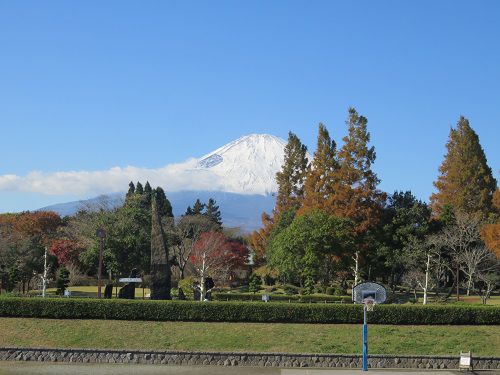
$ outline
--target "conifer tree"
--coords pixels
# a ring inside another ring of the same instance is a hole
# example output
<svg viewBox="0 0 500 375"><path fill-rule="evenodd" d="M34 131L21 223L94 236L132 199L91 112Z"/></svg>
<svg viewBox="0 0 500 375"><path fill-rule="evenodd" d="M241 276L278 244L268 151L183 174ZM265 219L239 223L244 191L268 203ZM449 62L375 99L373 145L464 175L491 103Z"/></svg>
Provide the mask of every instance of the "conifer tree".
<svg viewBox="0 0 500 375"><path fill-rule="evenodd" d="M204 211L206 205L202 203L201 203L200 199L197 199L193 206L192 211L192 215L200 215L203 213L203 209Z"/></svg>
<svg viewBox="0 0 500 375"><path fill-rule="evenodd" d="M261 216L262 227L252 233L249 238L250 247L252 248L255 254L254 263L257 265L261 265L263 262L265 257L265 253L268 245L270 236L273 228L274 228L274 222L272 217L268 214L264 212Z"/></svg>
<svg viewBox="0 0 500 375"><path fill-rule="evenodd" d="M204 215L210 219L210 220L221 228L222 228L222 224L221 213L219 208L220 207L216 205L216 201L214 199L210 198L207 205L206 206L205 210Z"/></svg>
<svg viewBox="0 0 500 375"><path fill-rule="evenodd" d="M149 181L147 181L144 187L144 193L147 194L152 194L152 189L150 184Z"/></svg>
<svg viewBox="0 0 500 375"><path fill-rule="evenodd" d="M129 184L129 188L127 194L126 193L126 198L128 198L134 194L135 192L135 186L133 182L131 181Z"/></svg>
<svg viewBox="0 0 500 375"><path fill-rule="evenodd" d="M144 193L143 185L139 182L137 182L135 192L136 195L143 195Z"/></svg>
<svg viewBox="0 0 500 375"><path fill-rule="evenodd" d="M161 221L161 216L158 205L159 194L157 189L152 198L151 219L151 265L150 278L151 300L167 300L171 299L171 272L169 258L169 250Z"/></svg>
<svg viewBox="0 0 500 375"><path fill-rule="evenodd" d="M371 168L376 158L374 147L369 147L370 135L367 129L367 119L359 115L354 108L350 108L347 122L348 130L348 135L343 138L343 145L338 154L339 167L335 172L333 193L327 204L327 212L333 215L350 219L353 224L353 236L355 244L350 250L351 254L344 254L351 256L354 261L352 269L354 276L354 285L360 281L360 271L361 263L365 257L371 242L368 238L370 231L378 223L383 203L386 195L377 188L379 180Z"/></svg>
<svg viewBox="0 0 500 375"><path fill-rule="evenodd" d="M192 210L191 206L187 206L189 207L187 208L185 213L184 216L192 216L193 214L193 208Z"/></svg>
<svg viewBox="0 0 500 375"><path fill-rule="evenodd" d="M278 190L275 211L275 215L292 207L298 209L301 201L304 195L304 183L306 175L308 163L307 154L307 147L301 143L300 139L293 133L289 131L288 142L285 148L284 163L281 170L276 175L276 179L278 186Z"/></svg>
<svg viewBox="0 0 500 375"><path fill-rule="evenodd" d="M371 168L376 158L374 146L369 148L370 134L367 130L367 120L364 116L360 116L354 108L349 108L349 114L347 122L348 130L348 135L342 139L344 143L338 154L339 166L335 173L334 193L328 203L328 211L337 216L349 218L354 222L356 233L362 233L371 228L377 223L382 205L386 195L376 188L380 181Z"/></svg>
<svg viewBox="0 0 500 375"><path fill-rule="evenodd" d="M172 206L170 202L167 198L164 191L161 187L157 187L153 192L153 195L155 195L157 200L157 204L159 213L161 217L173 217L173 213Z"/></svg>
<svg viewBox="0 0 500 375"><path fill-rule="evenodd" d="M144 202L146 207L151 207L152 197L153 191L150 184L149 185L149 181L147 181L144 187Z"/></svg>
<svg viewBox="0 0 500 375"><path fill-rule="evenodd" d="M439 169L440 175L434 185L438 191L431 196L431 203L434 215L439 216L445 205L451 206L454 211L459 211L486 216L492 211L492 197L497 187L483 150L479 142L479 137L470 126L469 122L465 117L461 116L455 129L451 128L447 146L447 153Z"/></svg>
<svg viewBox="0 0 500 375"><path fill-rule="evenodd" d="M301 211L308 211L316 209L325 209L328 201L332 198L335 173L338 168L338 164L336 152L336 145L335 141L331 139L328 131L324 125L320 122L319 127L317 143L317 148L310 166L307 173L304 186L304 197Z"/></svg>
<svg viewBox="0 0 500 375"><path fill-rule="evenodd" d="M494 209L496 210L497 214L500 214L500 189L497 187L493 195L492 204Z"/></svg>

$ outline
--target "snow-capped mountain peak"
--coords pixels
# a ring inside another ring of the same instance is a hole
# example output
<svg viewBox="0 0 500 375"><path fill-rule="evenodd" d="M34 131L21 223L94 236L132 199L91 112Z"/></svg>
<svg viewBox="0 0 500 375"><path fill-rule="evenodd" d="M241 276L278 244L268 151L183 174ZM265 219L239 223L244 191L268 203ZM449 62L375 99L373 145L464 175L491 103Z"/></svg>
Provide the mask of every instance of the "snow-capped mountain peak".
<svg viewBox="0 0 500 375"><path fill-rule="evenodd" d="M212 152L198 159L196 169L203 170L214 174L221 185L220 188L224 191L243 194L268 194L276 191L277 189L275 178L283 163L284 157L284 149L286 142L282 139L273 135L263 134L251 134L240 138L227 144Z"/></svg>

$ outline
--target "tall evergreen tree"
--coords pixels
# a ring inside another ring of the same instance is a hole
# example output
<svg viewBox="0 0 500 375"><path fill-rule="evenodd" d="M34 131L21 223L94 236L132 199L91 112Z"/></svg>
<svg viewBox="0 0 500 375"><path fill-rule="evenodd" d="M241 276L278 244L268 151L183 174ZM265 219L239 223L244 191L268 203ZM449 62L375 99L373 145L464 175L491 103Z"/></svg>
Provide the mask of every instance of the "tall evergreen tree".
<svg viewBox="0 0 500 375"><path fill-rule="evenodd" d="M149 182L150 181L147 181L144 187L144 193L147 194L152 194L153 191Z"/></svg>
<svg viewBox="0 0 500 375"><path fill-rule="evenodd" d="M153 192L157 199L157 203L159 214L160 212L161 217L173 217L173 215L172 206L170 202L167 198L164 191L161 187L157 187Z"/></svg>
<svg viewBox="0 0 500 375"><path fill-rule="evenodd" d="M206 208L204 214L207 217L214 223L221 228L222 228L222 224L221 213L219 208L220 207L216 205L216 201L214 199L210 198L206 206Z"/></svg>
<svg viewBox="0 0 500 375"><path fill-rule="evenodd" d="M334 193L328 203L328 211L332 214L351 219L355 224L356 233L363 233L374 226L378 221L385 196L385 194L376 188L380 181L371 168L376 156L374 147L369 147L370 134L367 130L367 119L359 115L354 108L350 108L347 122L348 130L348 135L342 139L344 143L338 154L339 166L335 172Z"/></svg>
<svg viewBox="0 0 500 375"><path fill-rule="evenodd" d="M336 152L336 145L335 141L331 139L328 131L324 125L320 122L317 143L317 148L313 159L306 176L304 187L304 195L302 211L308 211L316 209L325 209L328 201L332 198L335 173L338 168L338 162Z"/></svg>
<svg viewBox="0 0 500 375"><path fill-rule="evenodd" d="M142 195L144 194L144 190L143 185L139 182L137 182L135 192L136 195Z"/></svg>
<svg viewBox="0 0 500 375"><path fill-rule="evenodd" d="M129 188L127 194L126 193L126 198L128 198L134 194L135 192L135 186L133 182L131 181L129 184Z"/></svg>
<svg viewBox="0 0 500 375"><path fill-rule="evenodd" d="M184 215L185 216L192 216L193 214L193 208L192 210L191 206L188 206Z"/></svg>
<svg viewBox="0 0 500 375"><path fill-rule="evenodd" d="M388 198L381 217L381 221L378 227L377 234L377 247L376 258L371 256L371 264L375 265L373 272L373 276L382 278L386 281L393 287L399 283L405 271L407 271L409 266L406 258L405 253L412 250L412 244L416 242L423 242L425 237L430 231L430 209L426 203L419 200L409 191L404 192L395 192Z"/></svg>
<svg viewBox="0 0 500 375"><path fill-rule="evenodd" d="M162 300L166 300L171 299L171 272L169 258L169 251L163 228L161 222L161 217L157 202L158 202L158 189L153 196L152 200L151 221L152 221L151 230L151 299Z"/></svg>
<svg viewBox="0 0 500 375"><path fill-rule="evenodd" d="M149 182L150 181L147 181L144 187L144 202L146 207L151 207L153 191Z"/></svg>
<svg viewBox="0 0 500 375"><path fill-rule="evenodd" d="M276 175L276 179L278 186L278 190L275 211L275 215L292 207L299 208L302 199L304 195L304 183L306 175L308 163L307 152L307 147L301 143L300 139L293 133L289 131L288 141L285 147L284 163L281 170Z"/></svg>
<svg viewBox="0 0 500 375"><path fill-rule="evenodd" d="M370 230L374 229L379 220L382 207L386 195L376 188L380 181L371 168L376 156L374 147L369 147L370 135L367 129L367 119L359 115L354 108L350 108L347 122L348 130L348 135L342 139L344 143L338 154L339 168L335 171L333 191L327 205L327 212L334 215L350 219L354 224L353 230L355 245L349 250L354 261L353 270L355 285L360 281L360 275L361 265L371 247L373 240L369 238L371 234Z"/></svg>
<svg viewBox="0 0 500 375"><path fill-rule="evenodd" d="M492 197L497 187L483 150L479 142L479 137L470 126L469 122L465 117L461 116L455 129L451 128L447 146L447 153L439 169L440 175L434 185L438 191L431 196L431 203L434 215L439 216L446 205L451 206L454 211L461 211L474 214L478 213L487 216L492 210Z"/></svg>
<svg viewBox="0 0 500 375"><path fill-rule="evenodd" d="M193 206L192 211L192 215L200 215L203 213L203 209L204 211L206 205L202 203L201 203L200 199L197 199Z"/></svg>

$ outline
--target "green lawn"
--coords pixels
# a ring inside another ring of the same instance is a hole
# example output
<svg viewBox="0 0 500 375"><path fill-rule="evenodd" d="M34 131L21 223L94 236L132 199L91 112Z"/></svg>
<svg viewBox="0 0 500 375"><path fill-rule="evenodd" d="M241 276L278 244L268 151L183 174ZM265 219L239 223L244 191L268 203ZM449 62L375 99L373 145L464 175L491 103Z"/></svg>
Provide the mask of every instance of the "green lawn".
<svg viewBox="0 0 500 375"><path fill-rule="evenodd" d="M210 351L250 351L304 353L359 353L361 349L361 325L281 324L235 323L159 322L87 320L51 320L23 318L0 318L0 346L82 348L179 350ZM472 351L473 355L488 356L500 356L500 326L394 326L374 325L369 327L369 338L370 352L374 354L388 354L457 355L461 351Z"/></svg>

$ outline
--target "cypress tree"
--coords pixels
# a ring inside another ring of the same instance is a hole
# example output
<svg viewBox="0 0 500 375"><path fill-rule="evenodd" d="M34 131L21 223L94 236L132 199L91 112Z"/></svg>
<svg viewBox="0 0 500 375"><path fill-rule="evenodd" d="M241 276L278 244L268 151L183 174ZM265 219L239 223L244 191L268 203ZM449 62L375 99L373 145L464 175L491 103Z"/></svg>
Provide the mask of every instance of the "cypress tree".
<svg viewBox="0 0 500 375"><path fill-rule="evenodd" d="M169 251L166 240L164 231L161 222L161 218L159 208L157 203L159 199L158 189L153 195L152 199L151 218L152 216L151 235L151 280L150 285L151 291L150 298L153 300L167 300L171 299L171 271L169 261Z"/></svg>
<svg viewBox="0 0 500 375"><path fill-rule="evenodd" d="M214 199L210 198L207 205L206 204L206 209L203 215L207 217L220 228L222 228L222 224L221 213L219 209L219 206L216 205L216 201Z"/></svg>
<svg viewBox="0 0 500 375"><path fill-rule="evenodd" d="M144 193L143 185L139 182L137 182L135 192L136 195L143 195Z"/></svg>
<svg viewBox="0 0 500 375"><path fill-rule="evenodd" d="M288 141L285 147L284 163L281 170L276 175L276 179L278 186L278 190L276 202L275 213L279 213L293 207L298 209L303 198L304 194L304 183L306 175L308 163L307 154L307 147L301 143L300 139L293 133L289 131Z"/></svg>
<svg viewBox="0 0 500 375"><path fill-rule="evenodd" d="M144 187L144 201L145 207L151 207L153 191L150 184L149 185L149 181L147 181Z"/></svg>
<svg viewBox="0 0 500 375"><path fill-rule="evenodd" d="M465 117L461 116L455 129L451 129L446 147L447 153L439 169L440 174L434 185L438 191L431 196L431 203L434 215L439 216L446 205L451 206L454 211L461 211L473 214L480 214L485 216L492 212L492 198L497 186L490 167L488 166L485 154L479 142L479 137L470 126L469 122Z"/></svg>
<svg viewBox="0 0 500 375"><path fill-rule="evenodd" d="M308 169L304 186L304 195L302 211L306 211L316 209L325 209L327 202L332 196L333 192L332 188L334 183L334 176L335 172L338 168L338 164L336 152L336 145L335 141L331 139L328 131L324 125L320 123L318 132L317 147L313 158L312 163Z"/></svg>
<svg viewBox="0 0 500 375"><path fill-rule="evenodd" d="M167 198L164 191L161 187L157 187L154 192L154 196L155 195L157 199L157 203L159 214L160 212L161 217L173 217L173 215L172 206L170 202Z"/></svg>
<svg viewBox="0 0 500 375"><path fill-rule="evenodd" d="M147 181L144 187L144 193L147 194L152 194L153 191L149 182L150 181Z"/></svg>
<svg viewBox="0 0 500 375"><path fill-rule="evenodd" d="M129 184L129 188L127 194L126 193L126 198L128 198L134 194L135 192L135 186L133 182L131 181Z"/></svg>

